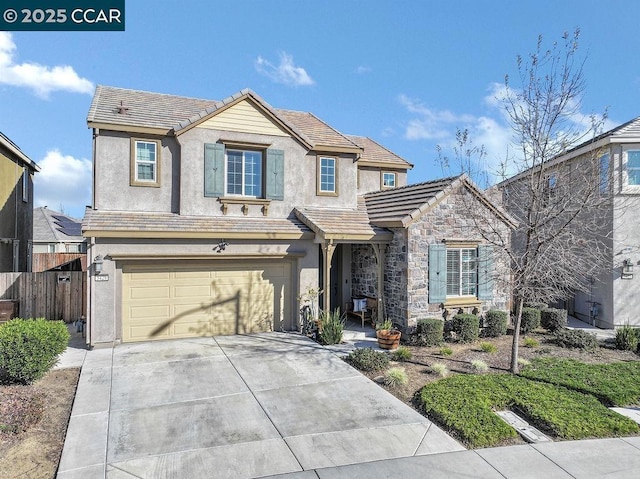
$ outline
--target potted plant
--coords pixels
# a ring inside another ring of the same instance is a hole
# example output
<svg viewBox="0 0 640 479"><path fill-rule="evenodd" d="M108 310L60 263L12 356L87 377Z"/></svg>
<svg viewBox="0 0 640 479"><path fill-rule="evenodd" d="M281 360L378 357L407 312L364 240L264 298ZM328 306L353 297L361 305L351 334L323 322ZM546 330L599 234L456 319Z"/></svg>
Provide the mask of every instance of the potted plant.
<svg viewBox="0 0 640 479"><path fill-rule="evenodd" d="M394 327L392 322L388 319L376 324L376 333L378 344L381 349L386 349L390 350L399 348L401 332Z"/></svg>

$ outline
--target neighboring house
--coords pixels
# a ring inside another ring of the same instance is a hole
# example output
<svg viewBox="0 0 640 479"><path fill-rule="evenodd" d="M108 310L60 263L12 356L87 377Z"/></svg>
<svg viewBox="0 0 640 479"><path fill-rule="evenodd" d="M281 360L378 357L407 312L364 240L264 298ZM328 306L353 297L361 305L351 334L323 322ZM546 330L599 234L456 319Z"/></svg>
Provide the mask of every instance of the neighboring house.
<svg viewBox="0 0 640 479"><path fill-rule="evenodd" d="M640 327L640 277L636 269L640 263L640 220L637 213L640 206L640 117L621 125L569 150L545 164L545 173L548 169L548 187L551 192L559 180L554 172L570 172L575 170L586 171L590 168L599 176L600 195L611 199L600 225L602 235L606 235L610 247L609 268L595 277L590 278L585 286L585 292L578 291L564 305L572 315L602 328L610 328L628 324ZM510 190L522 176L522 173L498 185L502 191L505 207L509 210Z"/></svg>
<svg viewBox="0 0 640 479"><path fill-rule="evenodd" d="M86 261L86 241L81 232L82 224L80 220L49 209L45 207L34 208L33 219L33 272L51 270L82 271L87 269L83 265Z"/></svg>
<svg viewBox="0 0 640 479"><path fill-rule="evenodd" d="M31 271L33 196L33 175L40 170L36 164L20 150L18 146L0 132L0 272L22 271L27 272Z"/></svg>
<svg viewBox="0 0 640 479"><path fill-rule="evenodd" d="M483 195L465 178L446 180L441 189L420 197L420 204L386 223L368 217L384 215L385 207L371 203L376 195L388 195L389 212L407 209L406 177L412 165L369 138L343 135L310 113L273 108L249 89L221 101L203 100L102 86L98 86L87 118L94 138L94 197L83 223L83 235L89 239L88 258L90 262L88 343L94 344L185 337L207 334L228 334L297 329L301 297L319 287L321 308L344 307L355 294L387 292L386 281L407 281L412 296L390 293L391 304L380 303L397 323L405 327L421 315L420 306L436 315L440 304L484 305L469 271L461 284L465 291L451 289L451 296L432 296L432 304L415 303L397 310L397 305L427 291L414 268L425 268L427 255L421 250L419 260L402 248L422 248L414 243L421 228L440 211L448 210L447 225L463 212L451 205L456 192L464 189L479 200ZM458 264L469 268L469 255L479 250L479 239L466 229L450 228L424 238L423 242L457 241L455 251L465 256ZM366 266L366 280L376 286L366 292L359 286ZM504 307L507 301L501 296L486 300ZM400 245L402 236L408 238L407 246Z"/></svg>

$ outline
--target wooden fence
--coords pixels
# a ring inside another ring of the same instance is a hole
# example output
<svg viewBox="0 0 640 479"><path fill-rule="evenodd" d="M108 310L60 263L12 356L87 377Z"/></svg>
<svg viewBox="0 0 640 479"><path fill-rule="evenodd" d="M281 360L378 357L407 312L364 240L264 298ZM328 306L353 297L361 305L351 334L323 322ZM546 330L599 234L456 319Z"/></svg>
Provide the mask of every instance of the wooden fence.
<svg viewBox="0 0 640 479"><path fill-rule="evenodd" d="M64 272L12 273L0 273L0 300L14 300L19 302L19 317L26 318L44 317L48 319L61 319L67 322L72 322L86 315L86 299L87 277L86 272L76 271Z"/></svg>

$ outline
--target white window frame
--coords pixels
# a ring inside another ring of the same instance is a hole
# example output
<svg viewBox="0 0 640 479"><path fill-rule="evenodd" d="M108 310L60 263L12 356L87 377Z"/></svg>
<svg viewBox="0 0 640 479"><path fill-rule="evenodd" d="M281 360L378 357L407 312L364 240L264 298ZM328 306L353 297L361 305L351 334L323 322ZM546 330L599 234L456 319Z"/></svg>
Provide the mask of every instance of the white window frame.
<svg viewBox="0 0 640 479"><path fill-rule="evenodd" d="M393 188L397 186L397 172L383 171L381 173L381 185L382 189ZM389 176L393 179L393 184L391 185L387 185L386 182L386 177Z"/></svg>
<svg viewBox="0 0 640 479"><path fill-rule="evenodd" d="M610 192L611 182L611 157L608 152L601 155L598 160L599 162L598 166L599 170L599 192L601 197L605 197L609 196Z"/></svg>
<svg viewBox="0 0 640 479"><path fill-rule="evenodd" d="M265 154L263 150L252 150L236 148L225 149L225 165L224 186L225 196L232 197L259 198L263 198L265 189L264 180ZM256 153L260 155L259 161L260 169L258 177L259 185L251 185L254 186L258 186L260 191L258 195L250 195L246 194L247 185L246 178L247 159L246 154L248 153ZM228 176L229 172L229 152L236 152L242 154L241 176L241 193L231 193L229 190Z"/></svg>
<svg viewBox="0 0 640 479"><path fill-rule="evenodd" d="M478 294L478 251L477 247L447 247L446 252L446 298L475 298ZM457 264L458 268L456 272L457 276L457 294L450 293L450 275L451 271L449 267L449 253L456 252L458 253L458 259ZM473 252L473 259L474 265L472 271L463 271L464 267L463 251ZM466 282L468 289L470 284L472 287L470 292L463 294L465 286L465 274L468 279L470 273L475 280L472 282Z"/></svg>
<svg viewBox="0 0 640 479"><path fill-rule="evenodd" d="M628 163L628 155L630 151L640 151L640 145L625 145L622 149L622 161L621 159L622 167L622 193L633 194L640 194L640 185L633 185L629 184Z"/></svg>
<svg viewBox="0 0 640 479"><path fill-rule="evenodd" d="M161 160L161 143L159 140L140 138L131 138L131 160L130 183L133 186L160 187ZM138 144L153 144L155 157L154 161L138 160ZM150 164L154 165L152 179L139 178L138 164Z"/></svg>
<svg viewBox="0 0 640 479"><path fill-rule="evenodd" d="M321 155L323 156L318 156L317 163L317 195L338 196L338 159L335 157L327 156ZM323 182L323 160L327 160L332 162L333 172L333 189L327 189L324 185L328 182Z"/></svg>

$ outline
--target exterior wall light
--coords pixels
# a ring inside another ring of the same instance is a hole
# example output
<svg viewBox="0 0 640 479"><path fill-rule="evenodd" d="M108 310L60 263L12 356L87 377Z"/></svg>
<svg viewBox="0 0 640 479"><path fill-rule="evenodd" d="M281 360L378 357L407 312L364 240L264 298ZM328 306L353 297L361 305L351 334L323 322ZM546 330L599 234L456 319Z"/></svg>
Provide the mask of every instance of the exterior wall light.
<svg viewBox="0 0 640 479"><path fill-rule="evenodd" d="M633 277L633 269L634 267L632 262L631 259L626 259L623 261L622 274L622 279L632 279Z"/></svg>
<svg viewBox="0 0 640 479"><path fill-rule="evenodd" d="M101 255L97 255L94 259L93 261L95 274L99 274L102 272L103 264L103 258Z"/></svg>

